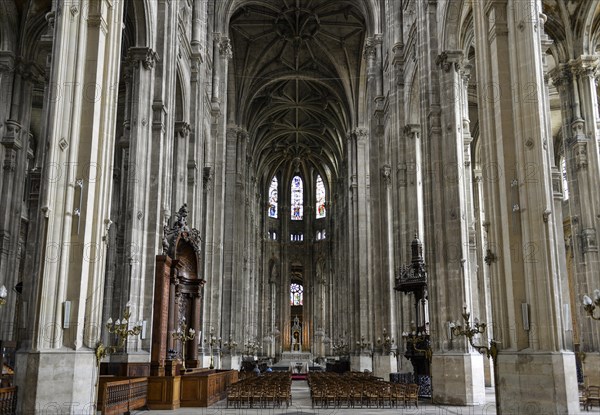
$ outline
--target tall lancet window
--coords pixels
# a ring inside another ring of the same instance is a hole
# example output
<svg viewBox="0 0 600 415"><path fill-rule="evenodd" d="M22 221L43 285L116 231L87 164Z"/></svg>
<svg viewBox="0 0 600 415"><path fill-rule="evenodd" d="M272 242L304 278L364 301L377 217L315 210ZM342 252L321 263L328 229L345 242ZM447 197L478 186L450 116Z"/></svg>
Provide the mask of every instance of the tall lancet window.
<svg viewBox="0 0 600 415"><path fill-rule="evenodd" d="M290 286L290 304L293 306L299 306L303 305L303 286L299 284L293 282Z"/></svg>
<svg viewBox="0 0 600 415"><path fill-rule="evenodd" d="M278 182L276 177L273 177L269 190L269 199L268 216L272 218L278 218Z"/></svg>
<svg viewBox="0 0 600 415"><path fill-rule="evenodd" d="M298 176L294 176L292 180L291 187L291 220L303 220L303 183L302 179Z"/></svg>
<svg viewBox="0 0 600 415"><path fill-rule="evenodd" d="M325 192L325 187L323 183L322 178L318 174L316 182L316 219L318 219L326 217L326 213L325 200L326 197Z"/></svg>

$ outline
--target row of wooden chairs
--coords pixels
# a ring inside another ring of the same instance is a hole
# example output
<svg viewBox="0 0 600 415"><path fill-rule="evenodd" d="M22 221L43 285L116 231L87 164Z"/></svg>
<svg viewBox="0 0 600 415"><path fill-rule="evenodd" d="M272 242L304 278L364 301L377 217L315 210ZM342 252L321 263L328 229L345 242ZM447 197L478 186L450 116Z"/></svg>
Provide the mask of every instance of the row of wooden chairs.
<svg viewBox="0 0 600 415"><path fill-rule="evenodd" d="M232 406L238 408L244 407L253 408L281 407L284 403L288 408L292 402L291 389L291 375L287 372L275 373L266 373L259 376L248 377L243 380L233 384L228 388L227 395L227 407Z"/></svg>
<svg viewBox="0 0 600 415"><path fill-rule="evenodd" d="M340 408L344 406L349 408L364 407L392 408L402 406L407 407L413 404L418 408L419 385L413 384L401 384L386 382L371 376L341 375L333 373L310 373L309 378L309 384L313 406Z"/></svg>

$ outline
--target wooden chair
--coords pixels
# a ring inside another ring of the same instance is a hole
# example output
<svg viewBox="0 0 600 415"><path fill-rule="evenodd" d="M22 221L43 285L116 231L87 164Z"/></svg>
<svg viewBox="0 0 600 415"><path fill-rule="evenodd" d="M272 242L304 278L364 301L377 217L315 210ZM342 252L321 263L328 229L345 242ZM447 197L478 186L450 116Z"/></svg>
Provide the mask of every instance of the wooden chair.
<svg viewBox="0 0 600 415"><path fill-rule="evenodd" d="M392 384L391 389L391 405L397 408L399 404L402 404L402 406L405 406L405 395L406 385L404 384Z"/></svg>
<svg viewBox="0 0 600 415"><path fill-rule="evenodd" d="M419 388L419 385L415 384L409 384L406 386L405 395L405 405L408 406L413 402L418 409Z"/></svg>
<svg viewBox="0 0 600 415"><path fill-rule="evenodd" d="M600 386L588 386L587 390L587 394L584 407L586 411L587 411L595 405L599 407L600 407Z"/></svg>

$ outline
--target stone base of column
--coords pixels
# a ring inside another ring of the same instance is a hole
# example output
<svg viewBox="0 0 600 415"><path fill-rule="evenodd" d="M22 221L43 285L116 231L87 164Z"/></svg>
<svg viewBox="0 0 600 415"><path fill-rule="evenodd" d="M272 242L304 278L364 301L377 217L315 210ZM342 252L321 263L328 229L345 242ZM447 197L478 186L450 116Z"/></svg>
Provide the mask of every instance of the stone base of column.
<svg viewBox="0 0 600 415"><path fill-rule="evenodd" d="M383 378L385 381L389 381L391 379L389 377L390 373L395 373L398 371L396 358L391 355L373 355L373 372L374 376Z"/></svg>
<svg viewBox="0 0 600 415"><path fill-rule="evenodd" d="M479 353L475 354L439 354L433 353L431 368L433 402L437 404L466 406L475 405L481 405L485 403L485 387L483 363L483 357Z"/></svg>
<svg viewBox="0 0 600 415"><path fill-rule="evenodd" d="M584 382L585 386L594 385L600 385L600 353L586 352L585 357L582 363Z"/></svg>
<svg viewBox="0 0 600 415"><path fill-rule="evenodd" d="M497 398L499 402L499 413L504 414L522 413L535 414L555 414L580 413L575 358L574 354L569 352L546 353L534 352L521 352L511 353L502 351L498 356L496 365L497 375Z"/></svg>
<svg viewBox="0 0 600 415"><path fill-rule="evenodd" d="M350 365L351 371L358 371L362 372L366 370L373 372L373 365L371 355L354 355L350 357Z"/></svg>
<svg viewBox="0 0 600 415"><path fill-rule="evenodd" d="M96 383L99 372L94 351L89 349L78 351L63 349L43 351L28 351L16 352L16 366L20 369L16 371L15 383L18 388L17 414L46 414L50 413L73 414L96 414Z"/></svg>
<svg viewBox="0 0 600 415"><path fill-rule="evenodd" d="M221 359L221 369L241 370L241 365L242 359L241 355L223 355Z"/></svg>
<svg viewBox="0 0 600 415"><path fill-rule="evenodd" d="M486 358L484 358L483 361L485 386L488 387L494 387L494 380L493 363L492 359Z"/></svg>

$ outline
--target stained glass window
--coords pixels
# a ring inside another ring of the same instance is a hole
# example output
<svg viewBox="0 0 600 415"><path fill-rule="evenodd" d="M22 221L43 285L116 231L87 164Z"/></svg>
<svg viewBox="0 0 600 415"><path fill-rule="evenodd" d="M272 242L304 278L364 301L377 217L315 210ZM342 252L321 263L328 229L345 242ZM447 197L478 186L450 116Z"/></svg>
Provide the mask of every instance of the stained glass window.
<svg viewBox="0 0 600 415"><path fill-rule="evenodd" d="M322 178L318 174L316 182L316 218L318 219L326 217L325 198L325 187L323 183Z"/></svg>
<svg viewBox="0 0 600 415"><path fill-rule="evenodd" d="M291 220L303 220L303 181L299 176L295 176L292 180L291 187Z"/></svg>
<svg viewBox="0 0 600 415"><path fill-rule="evenodd" d="M569 192L568 179L567 172L566 159L562 157L561 162L562 177L563 191L563 200L568 200L569 198Z"/></svg>
<svg viewBox="0 0 600 415"><path fill-rule="evenodd" d="M303 286L299 284L293 283L292 283L290 287L290 295L291 305L294 306L299 306L303 305Z"/></svg>
<svg viewBox="0 0 600 415"><path fill-rule="evenodd" d="M276 177L273 177L269 190L269 199L268 216L272 218L277 218L278 198L278 182Z"/></svg>

